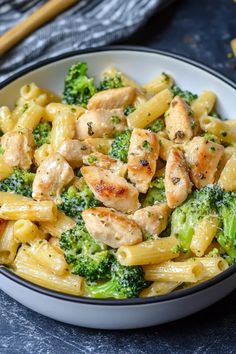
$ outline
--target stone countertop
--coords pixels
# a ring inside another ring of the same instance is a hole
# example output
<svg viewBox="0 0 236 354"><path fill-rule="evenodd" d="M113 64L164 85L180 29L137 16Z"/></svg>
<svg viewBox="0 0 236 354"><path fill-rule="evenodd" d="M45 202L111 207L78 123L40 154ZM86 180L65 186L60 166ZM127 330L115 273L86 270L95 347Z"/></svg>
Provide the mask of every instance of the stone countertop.
<svg viewBox="0 0 236 354"><path fill-rule="evenodd" d="M131 354L156 353L160 354L177 353L186 354L202 353L227 354L236 353L235 343L236 327L236 309L235 292L216 304L203 311L181 320L160 326L145 329L122 331L109 331L95 330L76 327L57 322L35 313L19 304L0 291L0 354L28 353L59 354L68 352L73 353ZM174 52L202 62L225 74L236 82L236 60L227 58L230 48L229 42L231 38L236 37L236 4L231 0L179 0L161 13L154 15L150 21L134 36L121 44L141 45Z"/></svg>

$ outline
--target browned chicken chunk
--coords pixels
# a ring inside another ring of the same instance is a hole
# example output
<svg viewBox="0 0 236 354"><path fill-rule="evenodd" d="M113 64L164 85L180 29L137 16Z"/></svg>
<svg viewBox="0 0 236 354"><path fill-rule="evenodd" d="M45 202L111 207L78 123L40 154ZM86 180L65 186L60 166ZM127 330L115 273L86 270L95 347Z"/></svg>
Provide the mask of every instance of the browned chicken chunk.
<svg viewBox="0 0 236 354"><path fill-rule="evenodd" d="M139 206L138 196L138 192L136 188L132 185L126 181L126 179L115 174L108 170L93 166L84 166L81 168L81 172L86 182L92 191L96 198L102 202L105 206L113 208L123 212L131 212L137 210Z"/></svg>
<svg viewBox="0 0 236 354"><path fill-rule="evenodd" d="M77 168L83 165L83 157L91 153L93 149L92 148L92 147L84 142L79 142L81 141L73 139L71 140L67 140L63 141L58 150L58 151L72 167L73 168Z"/></svg>
<svg viewBox="0 0 236 354"><path fill-rule="evenodd" d="M12 131L5 134L3 136L1 139L1 144L4 151L3 156L5 161L9 166L18 167L25 169L29 169L32 163L34 141L32 133L29 129L23 129L23 128L17 131Z"/></svg>
<svg viewBox="0 0 236 354"><path fill-rule="evenodd" d="M79 118L76 123L76 138L82 140L89 138L93 138L110 137L114 136L115 133L123 131L127 126L127 122L126 118L122 109L107 110L103 109L100 109L96 111L88 111Z"/></svg>
<svg viewBox="0 0 236 354"><path fill-rule="evenodd" d="M169 154L167 161L164 182L165 186L165 190L167 201L167 203L170 208L175 208L183 202L184 202L190 192L192 187L188 172L187 166L185 161L183 152L177 148L172 148Z"/></svg>
<svg viewBox="0 0 236 354"><path fill-rule="evenodd" d="M114 173L124 177L127 171L127 164L122 163L122 162L111 157L107 155L98 152L94 152L91 154L83 157L83 163L86 165L90 165L100 167L109 170Z"/></svg>
<svg viewBox="0 0 236 354"><path fill-rule="evenodd" d="M197 123L193 117L190 108L186 102L180 97L176 96L172 101L169 109L165 116L165 122L166 128L169 138L173 141L177 143L182 143L190 140L194 135Z"/></svg>
<svg viewBox="0 0 236 354"><path fill-rule="evenodd" d="M156 134L148 130L135 128L132 133L130 143L128 154L128 176L132 183L134 183L139 192L146 193L150 182L155 174L156 166L156 162L158 158L159 152L159 147L158 138Z"/></svg>
<svg viewBox="0 0 236 354"><path fill-rule="evenodd" d="M82 217L85 222L86 227L88 231L92 236L96 240L114 248L118 248L122 246L131 245L142 242L142 234L141 230L135 221L131 220L124 215L119 213L114 210L102 207L98 207L85 210L82 214Z"/></svg>
<svg viewBox="0 0 236 354"><path fill-rule="evenodd" d="M170 213L170 209L166 203L161 203L163 204L158 204L151 206L146 207L138 210L131 216L132 220L136 221L136 222L141 228L146 237L150 236L158 236L167 226L168 220Z"/></svg>
<svg viewBox="0 0 236 354"><path fill-rule="evenodd" d="M65 186L73 179L74 175L73 169L71 167L63 157L58 153L54 153L44 160L38 168L36 174L33 184L33 193L32 195L34 199L39 200L49 200L54 199L59 195L63 188Z"/></svg>
<svg viewBox="0 0 236 354"><path fill-rule="evenodd" d="M185 156L190 169L190 176L192 181L197 188L201 188L209 184L214 182L214 178L217 168L219 162L223 154L224 150L223 146L217 143L210 141L203 137L195 137L186 145L185 150L186 151Z"/></svg>
<svg viewBox="0 0 236 354"><path fill-rule="evenodd" d="M87 106L89 110L105 109L124 108L134 102L136 95L136 89L132 87L121 87L123 88L110 89L100 92L96 93L89 101Z"/></svg>

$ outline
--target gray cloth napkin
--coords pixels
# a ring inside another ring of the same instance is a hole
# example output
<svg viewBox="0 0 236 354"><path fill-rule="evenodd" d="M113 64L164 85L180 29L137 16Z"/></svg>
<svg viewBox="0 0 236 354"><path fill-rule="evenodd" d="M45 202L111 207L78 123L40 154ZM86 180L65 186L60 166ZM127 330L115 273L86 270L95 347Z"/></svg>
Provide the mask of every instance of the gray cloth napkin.
<svg viewBox="0 0 236 354"><path fill-rule="evenodd" d="M2 81L15 72L38 61L73 50L100 46L112 43L129 36L137 30L154 12L157 8L167 1L165 0L80 0L76 5L60 15L30 35L21 43L0 58L0 81ZM0 0L0 35L42 5L46 1L34 0Z"/></svg>

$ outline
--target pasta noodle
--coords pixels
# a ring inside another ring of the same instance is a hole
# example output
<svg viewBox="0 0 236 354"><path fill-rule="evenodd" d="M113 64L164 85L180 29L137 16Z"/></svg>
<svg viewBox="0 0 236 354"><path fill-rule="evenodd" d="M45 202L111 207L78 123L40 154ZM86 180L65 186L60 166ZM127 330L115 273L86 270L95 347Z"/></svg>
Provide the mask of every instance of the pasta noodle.
<svg viewBox="0 0 236 354"><path fill-rule="evenodd" d="M117 257L120 263L125 266L142 265L159 263L178 257L179 253L177 250L178 242L175 237L167 237L152 241L147 241L131 246L123 246L118 249L117 253Z"/></svg>
<svg viewBox="0 0 236 354"><path fill-rule="evenodd" d="M84 291L84 286L83 278L78 276L67 273L63 276L59 276L49 271L39 264L32 258L28 247L24 245L20 249L17 254L14 264L16 274L32 282L44 287L57 291L69 294L76 295L82 295Z"/></svg>
<svg viewBox="0 0 236 354"><path fill-rule="evenodd" d="M133 128L143 128L150 124L153 121L161 116L168 109L172 96L170 89L166 89L154 95L150 100L149 100L141 105L133 112L128 116L128 125Z"/></svg>
<svg viewBox="0 0 236 354"><path fill-rule="evenodd" d="M5 264L7 265L12 263L16 255L18 247L19 247L19 242L15 240L14 235L14 222L10 221L11 222L7 222L5 228L3 225L4 230L1 232L0 239L0 262L1 264Z"/></svg>
<svg viewBox="0 0 236 354"><path fill-rule="evenodd" d="M200 261L196 260L197 261L188 262L190 261L176 262L170 261L156 265L145 266L144 270L145 274L145 279L151 281L155 281L178 282L187 282L194 283L202 279L204 275L204 267Z"/></svg>

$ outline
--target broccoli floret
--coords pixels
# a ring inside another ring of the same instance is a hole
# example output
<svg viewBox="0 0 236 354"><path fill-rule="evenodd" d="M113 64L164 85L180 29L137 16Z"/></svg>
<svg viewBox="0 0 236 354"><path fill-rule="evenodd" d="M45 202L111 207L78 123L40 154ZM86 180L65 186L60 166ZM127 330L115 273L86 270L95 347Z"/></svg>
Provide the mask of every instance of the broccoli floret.
<svg viewBox="0 0 236 354"><path fill-rule="evenodd" d="M166 201L165 191L164 182L164 178L162 177L156 177L151 183L147 193L142 202L142 206L144 207L151 206L155 204L162 203Z"/></svg>
<svg viewBox="0 0 236 354"><path fill-rule="evenodd" d="M127 116L133 112L134 112L136 108L132 105L127 106L124 110L124 115Z"/></svg>
<svg viewBox="0 0 236 354"><path fill-rule="evenodd" d="M186 91L181 90L178 86L174 85L173 85L171 89L172 92L174 96L178 96L182 97L190 106L192 102L198 98L198 95L194 94L191 92L186 90Z"/></svg>
<svg viewBox="0 0 236 354"><path fill-rule="evenodd" d="M164 120L159 118L157 119L147 126L145 129L148 129L156 133L158 133L158 132L163 130L165 126L164 121Z"/></svg>
<svg viewBox="0 0 236 354"><path fill-rule="evenodd" d="M219 230L220 230L217 236L217 240L220 245L229 257L228 259L230 263L235 262L236 260L236 193L230 192L224 192L222 200L218 202L218 208L221 224Z"/></svg>
<svg viewBox="0 0 236 354"><path fill-rule="evenodd" d="M124 86L121 79L120 75L116 75L116 76L110 78L105 77L100 83L99 91L110 89L119 88Z"/></svg>
<svg viewBox="0 0 236 354"><path fill-rule="evenodd" d="M109 153L110 156L114 158L118 159L124 162L127 162L128 151L130 143L131 133L131 131L127 129L127 130L124 131L118 134L113 141L111 146L111 150Z"/></svg>
<svg viewBox="0 0 236 354"><path fill-rule="evenodd" d="M71 186L63 191L59 199L58 197L57 204L58 208L62 210L65 214L73 218L79 223L82 219L81 214L83 210L94 207L98 206L100 204L98 200L95 199L93 194L89 187L85 184L84 184L83 188L79 191L76 187L72 186Z"/></svg>
<svg viewBox="0 0 236 354"><path fill-rule="evenodd" d="M122 266L115 258L111 266L111 279L105 282L100 282L93 284L87 286L87 292L89 296L97 298L114 298L118 299L138 297L140 291L149 285L144 279L144 274L142 268L137 266Z"/></svg>
<svg viewBox="0 0 236 354"><path fill-rule="evenodd" d="M89 282L101 279L108 279L110 276L110 271L113 254L101 244L97 243L88 232L85 227L83 223L79 224L81 225L77 224L74 228L62 233L60 239L60 246L64 253L65 258L67 262L70 266L73 273L81 276L86 278Z"/></svg>
<svg viewBox="0 0 236 354"><path fill-rule="evenodd" d="M22 169L16 168L15 168L12 174L8 177L7 178L0 181L0 191L7 192L13 192L27 197L31 197L32 195L32 186L35 175L35 174Z"/></svg>
<svg viewBox="0 0 236 354"><path fill-rule="evenodd" d="M96 88L94 84L94 78L87 78L87 72L88 68L86 63L80 62L71 66L65 79L65 82L63 94L63 101L68 104L78 104L84 107L86 107L89 99L97 92Z"/></svg>
<svg viewBox="0 0 236 354"><path fill-rule="evenodd" d="M37 125L38 126L34 129L33 134L35 143L37 147L39 147L44 144L50 144L51 132L51 124L48 122L42 122Z"/></svg>
<svg viewBox="0 0 236 354"><path fill-rule="evenodd" d="M176 236L179 239L182 251L187 253L189 250L190 244L194 233L194 229L198 222L208 215L217 214L216 205L217 201L221 199L223 191L216 185L209 185L199 190L195 190L186 202L185 202L180 206L176 208L172 214L171 219L171 234Z"/></svg>

